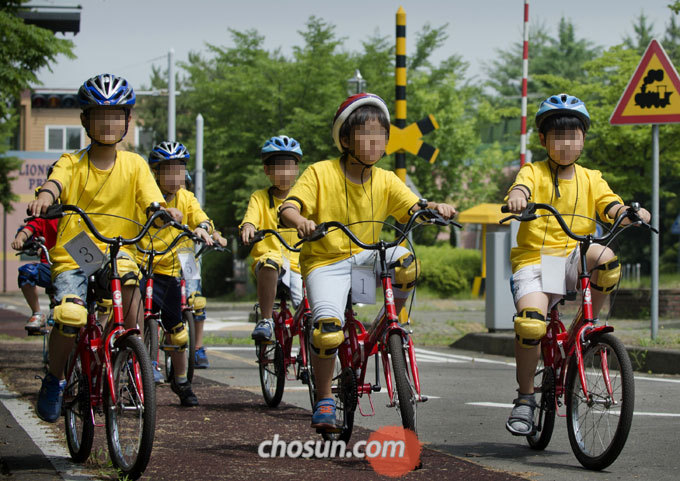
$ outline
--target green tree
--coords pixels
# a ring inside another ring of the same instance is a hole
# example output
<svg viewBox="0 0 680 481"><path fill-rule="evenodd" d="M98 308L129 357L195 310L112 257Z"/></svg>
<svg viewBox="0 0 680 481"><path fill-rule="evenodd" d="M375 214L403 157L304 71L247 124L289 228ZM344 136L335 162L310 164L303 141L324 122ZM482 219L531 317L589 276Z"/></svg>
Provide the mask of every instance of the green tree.
<svg viewBox="0 0 680 481"><path fill-rule="evenodd" d="M624 45L628 48L637 51L639 55L642 55L655 35L654 28L654 24L649 22L647 17L642 11L633 24L634 35L627 35L624 39Z"/></svg>
<svg viewBox="0 0 680 481"><path fill-rule="evenodd" d="M51 31L27 24L15 14L22 6L25 0L4 1L0 5L0 62L0 157L10 146L9 142L16 124L16 105L20 92L30 86L40 83L36 74L43 66L48 68L55 62L58 55L63 54L70 58L76 58L72 52L73 43L68 40L56 38ZM0 202L6 210L10 210L12 201L16 198L11 191L11 172L16 170L20 165L20 161L13 157L4 157L0 165Z"/></svg>

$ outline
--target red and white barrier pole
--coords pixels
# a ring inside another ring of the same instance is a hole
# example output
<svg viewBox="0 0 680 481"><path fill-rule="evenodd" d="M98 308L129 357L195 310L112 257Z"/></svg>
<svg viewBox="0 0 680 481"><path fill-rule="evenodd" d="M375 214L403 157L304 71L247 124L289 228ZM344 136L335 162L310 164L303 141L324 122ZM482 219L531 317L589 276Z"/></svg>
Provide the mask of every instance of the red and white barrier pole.
<svg viewBox="0 0 680 481"><path fill-rule="evenodd" d="M529 18L529 0L524 0L524 29L523 52L523 65L522 88L521 115L521 134L520 157L520 165L523 166L526 161L527 127L527 91L528 69L529 30L528 20Z"/></svg>

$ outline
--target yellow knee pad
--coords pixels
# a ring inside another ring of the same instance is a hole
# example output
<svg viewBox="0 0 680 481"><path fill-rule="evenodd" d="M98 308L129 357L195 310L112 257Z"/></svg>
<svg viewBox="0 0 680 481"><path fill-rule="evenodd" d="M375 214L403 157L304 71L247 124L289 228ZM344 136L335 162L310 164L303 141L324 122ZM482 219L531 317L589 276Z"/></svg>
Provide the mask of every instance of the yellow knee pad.
<svg viewBox="0 0 680 481"><path fill-rule="evenodd" d="M394 282L393 286L404 291L411 290L415 285L418 277L421 271L420 266L420 260L415 259L415 257L411 252L407 252L397 259L392 265L394 268Z"/></svg>
<svg viewBox="0 0 680 481"><path fill-rule="evenodd" d="M321 358L330 358L334 357L338 347L344 340L344 332L342 331L341 320L334 318L326 318L314 323L314 328L312 338L312 348L315 354Z"/></svg>
<svg viewBox="0 0 680 481"><path fill-rule="evenodd" d="M621 267L617 257L616 256L608 262L597 266L595 269L598 270L597 284L591 282L591 287L604 293L610 293L618 283L621 271Z"/></svg>
<svg viewBox="0 0 680 481"><path fill-rule="evenodd" d="M186 350L189 339L189 335L188 331L183 323L179 323L178 325L171 329L166 331L166 335L167 343L177 348L181 351Z"/></svg>
<svg viewBox="0 0 680 481"><path fill-rule="evenodd" d="M69 337L74 337L87 322L87 310L85 306L85 302L77 296L72 294L67 294L62 297L60 304L55 307L53 314L55 322L54 328L61 332L62 335Z"/></svg>
<svg viewBox="0 0 680 481"><path fill-rule="evenodd" d="M516 334L516 338L521 348L532 348L538 345L541 339L545 336L547 328L544 316L540 310L535 308L525 308L514 318L514 329Z"/></svg>
<svg viewBox="0 0 680 481"><path fill-rule="evenodd" d="M187 301L188 305L198 314L202 314L207 304L207 300L205 297L198 295L198 292L193 292L189 297Z"/></svg>
<svg viewBox="0 0 680 481"><path fill-rule="evenodd" d="M141 280L141 273L139 268L135 261L126 256L121 255L121 256L117 258L117 266L122 285L127 286L135 286L139 284Z"/></svg>

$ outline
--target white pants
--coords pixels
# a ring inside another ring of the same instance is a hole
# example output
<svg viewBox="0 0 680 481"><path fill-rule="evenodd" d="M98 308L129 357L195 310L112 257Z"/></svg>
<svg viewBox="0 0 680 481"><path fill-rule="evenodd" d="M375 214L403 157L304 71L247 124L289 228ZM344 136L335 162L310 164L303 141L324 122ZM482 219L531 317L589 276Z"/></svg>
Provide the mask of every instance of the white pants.
<svg viewBox="0 0 680 481"><path fill-rule="evenodd" d="M360 266L373 265L377 277L379 273L379 259L377 251L363 250L351 257L326 266L318 267L308 274L306 280L307 295L312 309L312 316L314 323L320 319L331 318L339 319L344 326L344 315L351 284L351 272L353 266ZM397 246L387 250L386 259L388 267L403 255L409 252L404 246ZM393 288L395 299L404 299L408 297L409 291ZM380 279L376 277L376 283Z"/></svg>

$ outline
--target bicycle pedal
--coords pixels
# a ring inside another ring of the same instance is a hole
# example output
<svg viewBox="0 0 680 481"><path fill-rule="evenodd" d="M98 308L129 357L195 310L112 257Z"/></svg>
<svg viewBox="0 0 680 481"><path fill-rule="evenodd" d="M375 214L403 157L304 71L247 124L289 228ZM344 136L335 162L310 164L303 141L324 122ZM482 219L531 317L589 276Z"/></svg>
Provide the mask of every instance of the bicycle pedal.
<svg viewBox="0 0 680 481"><path fill-rule="evenodd" d="M188 347L186 345L182 346L168 345L160 345L159 348L160 349L165 352L172 352L184 350Z"/></svg>
<svg viewBox="0 0 680 481"><path fill-rule="evenodd" d="M423 402L423 403L428 401L429 400L428 396L424 395L421 395L419 400L417 401L419 402Z"/></svg>

